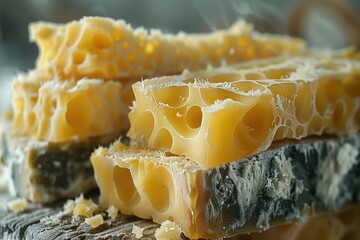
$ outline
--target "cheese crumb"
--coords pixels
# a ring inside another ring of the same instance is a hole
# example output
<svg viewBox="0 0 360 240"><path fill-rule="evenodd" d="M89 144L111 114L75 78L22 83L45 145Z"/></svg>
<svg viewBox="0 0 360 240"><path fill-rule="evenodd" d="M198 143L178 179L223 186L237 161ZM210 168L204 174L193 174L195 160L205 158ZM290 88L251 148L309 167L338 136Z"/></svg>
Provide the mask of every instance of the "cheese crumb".
<svg viewBox="0 0 360 240"><path fill-rule="evenodd" d="M64 212L69 214L72 213L75 207L75 201L70 199L68 200L67 200L63 207L64 211Z"/></svg>
<svg viewBox="0 0 360 240"><path fill-rule="evenodd" d="M133 224L132 233L135 234L135 238L138 239L142 238L143 237L143 233L144 229Z"/></svg>
<svg viewBox="0 0 360 240"><path fill-rule="evenodd" d="M81 195L81 196L75 199L75 205L73 209L73 214L75 215L87 217L92 217L95 210L99 209L98 208L97 204L95 204L92 200L84 199L83 195Z"/></svg>
<svg viewBox="0 0 360 240"><path fill-rule="evenodd" d="M176 240L180 239L181 231L180 227L173 222L168 220L167 220L163 222L162 221L160 228L158 228L155 232L154 236L155 236L157 240L166 240L164 239L171 240Z"/></svg>
<svg viewBox="0 0 360 240"><path fill-rule="evenodd" d="M103 224L104 221L102 215L100 214L98 214L92 217L85 218L85 223L89 225L93 228L96 228L102 224Z"/></svg>
<svg viewBox="0 0 360 240"><path fill-rule="evenodd" d="M15 199L9 202L8 203L7 205L8 209L16 213L20 213L24 211L25 210L27 205L27 201L23 198L18 198L16 199Z"/></svg>
<svg viewBox="0 0 360 240"><path fill-rule="evenodd" d="M118 214L118 210L115 206L111 205L106 211L112 220L115 220Z"/></svg>

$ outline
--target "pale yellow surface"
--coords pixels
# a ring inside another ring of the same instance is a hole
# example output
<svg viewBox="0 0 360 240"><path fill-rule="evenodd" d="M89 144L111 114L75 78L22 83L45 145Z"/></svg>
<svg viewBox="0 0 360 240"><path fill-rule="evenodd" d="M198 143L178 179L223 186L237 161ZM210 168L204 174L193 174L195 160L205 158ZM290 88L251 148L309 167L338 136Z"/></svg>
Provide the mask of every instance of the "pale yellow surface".
<svg viewBox="0 0 360 240"><path fill-rule="evenodd" d="M85 77L112 79L126 78L133 76L139 77L143 76L179 73L184 69L198 70L204 68L209 64L217 66L223 63L231 64L247 60L276 56L282 54L294 54L304 51L304 44L301 40L289 37L254 33L252 27L243 22L237 23L228 29L205 34L186 34L182 33L175 35L161 33L157 30L146 31L142 28L135 29L121 20L116 21L108 18L94 17L85 17L77 21L73 21L66 24L55 24L43 22L32 23L29 28L30 32L30 40L37 44L40 51L36 66L39 69L47 69L52 74L58 75L64 79L74 77L78 79Z"/></svg>
<svg viewBox="0 0 360 240"><path fill-rule="evenodd" d="M150 79L135 83L133 87L136 100L129 115L130 123L129 137L143 142L146 147L166 150L179 155L185 154L189 158L199 163L202 167L207 168L226 163L266 150L274 141L287 138L298 139L313 135L333 134L340 135L355 133L360 127L360 60L321 56L313 57L302 57L279 57L193 73L186 72L181 75Z"/></svg>
<svg viewBox="0 0 360 240"><path fill-rule="evenodd" d="M129 108L124 98L124 92L129 91L129 86L125 86L121 83L117 81L106 81L95 79L70 80L62 81L56 78L47 77L40 71L35 70L26 74L17 76L13 83L13 130L16 134L20 134L30 136L38 140L43 140L51 142L63 142L76 139L83 139L110 134L119 133L128 129L129 124L127 115Z"/></svg>

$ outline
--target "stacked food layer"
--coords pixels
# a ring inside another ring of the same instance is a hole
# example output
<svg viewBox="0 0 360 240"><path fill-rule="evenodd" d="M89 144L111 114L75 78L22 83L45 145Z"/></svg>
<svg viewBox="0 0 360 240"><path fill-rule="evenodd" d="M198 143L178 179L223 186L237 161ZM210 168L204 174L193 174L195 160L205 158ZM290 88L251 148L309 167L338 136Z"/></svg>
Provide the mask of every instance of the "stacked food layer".
<svg viewBox="0 0 360 240"><path fill-rule="evenodd" d="M326 56L308 54L304 56L280 57L191 73L186 72L181 75L148 79L134 84L135 101L129 116L131 126L128 135L131 139L129 147L117 141L109 148L100 148L91 156L96 179L101 191L100 202L105 205L114 205L126 214L134 214L143 218L151 218L160 223L170 218L180 226L185 235L191 238L218 238L232 236L240 233L266 229L271 226L313 215L320 212L338 210L350 203L360 201L360 183L356 177L360 169L360 138L357 133L360 128L360 62L354 58L341 55Z"/></svg>
<svg viewBox="0 0 360 240"><path fill-rule="evenodd" d="M298 54L304 50L304 43L298 39L254 33L251 27L243 23L236 24L229 29L205 34L187 34L167 35L155 30L149 32L143 29L133 29L123 21L116 21L106 18L87 17L65 24L54 24L39 22L30 25L30 39L38 45L40 52L35 69L17 76L13 84L13 128L5 136L6 163L12 171L13 192L25 197L34 202L46 203L73 196L95 187L92 169L90 165L89 156L95 146L108 144L129 128L128 114L130 105L134 98L131 89L131 84L143 78L167 74L180 73L185 69L200 69L210 65L229 64L257 58L262 58L284 54Z"/></svg>

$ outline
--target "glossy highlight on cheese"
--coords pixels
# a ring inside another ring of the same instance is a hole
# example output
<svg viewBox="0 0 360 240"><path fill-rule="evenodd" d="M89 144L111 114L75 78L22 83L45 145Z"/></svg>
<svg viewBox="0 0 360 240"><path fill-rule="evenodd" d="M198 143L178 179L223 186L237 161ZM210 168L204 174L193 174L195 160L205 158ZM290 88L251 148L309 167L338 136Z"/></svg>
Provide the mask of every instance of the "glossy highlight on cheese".
<svg viewBox="0 0 360 240"><path fill-rule="evenodd" d="M143 142L146 147L165 150L180 155L184 155L197 162L204 168L209 168L266 150L275 141L285 139L298 139L313 135L333 134L342 135L354 133L360 129L360 60L315 56L299 56L297 57L281 57L255 61L237 65L211 69L205 71L192 73L186 72L181 75L156 78L134 83L133 88L136 100L129 115L130 123L129 137Z"/></svg>
<svg viewBox="0 0 360 240"><path fill-rule="evenodd" d="M37 69L48 69L51 74L58 74L63 80L72 77L79 79L85 77L100 78L105 80L112 79L126 78L133 76L143 76L179 73L184 69L198 70L204 68L209 64L217 67L222 63L232 64L238 62L259 58L263 58L285 54L295 54L304 51L304 42L299 39L281 36L261 34L255 33L251 26L241 21L228 29L205 34L188 34L180 33L176 35L164 34L157 30L146 31L142 28L135 29L121 20L116 21L108 18L96 17L85 17L77 21L73 21L66 24L55 24L43 22L32 23L29 28L30 32L30 40L37 44L40 51L36 65Z"/></svg>
<svg viewBox="0 0 360 240"><path fill-rule="evenodd" d="M129 109L123 95L129 89L124 84L116 81L106 81L95 79L70 80L62 81L56 78L48 80L42 76L45 76L37 70L32 72L18 76L13 83L13 131L17 134L30 136L37 140L43 140L56 143L61 142L65 142L76 139L81 139L118 133L127 130L129 125L127 115Z"/></svg>

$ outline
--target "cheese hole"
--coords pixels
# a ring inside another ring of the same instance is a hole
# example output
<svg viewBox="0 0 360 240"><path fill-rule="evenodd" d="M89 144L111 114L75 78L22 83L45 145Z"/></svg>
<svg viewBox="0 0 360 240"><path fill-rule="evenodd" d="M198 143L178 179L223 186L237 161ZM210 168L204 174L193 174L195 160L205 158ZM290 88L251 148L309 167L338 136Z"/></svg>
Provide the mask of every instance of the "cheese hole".
<svg viewBox="0 0 360 240"><path fill-rule="evenodd" d="M346 107L342 102L338 102L340 103L336 104L333 114L333 120L335 124L335 125L339 126L343 126L346 124L344 124L346 112Z"/></svg>
<svg viewBox="0 0 360 240"><path fill-rule="evenodd" d="M34 125L36 120L36 116L34 112L30 112L28 118L29 123L30 127Z"/></svg>
<svg viewBox="0 0 360 240"><path fill-rule="evenodd" d="M254 93L258 91L258 92L262 92L266 91L267 88L259 83L245 80L244 81L240 81L232 83L232 87L233 86L243 92L252 92Z"/></svg>
<svg viewBox="0 0 360 240"><path fill-rule="evenodd" d="M320 81L319 84L318 88L316 92L315 103L317 111L322 115L325 114L325 113L329 106L329 102L324 93L326 90L326 89L323 82L325 81Z"/></svg>
<svg viewBox="0 0 360 240"><path fill-rule="evenodd" d="M278 79L285 78L289 77L290 73L294 72L294 69L290 68L288 69L272 69L264 72L264 73L268 79Z"/></svg>
<svg viewBox="0 0 360 240"><path fill-rule="evenodd" d="M305 84L301 86L300 86L296 94L295 103L295 112L297 120L302 123L307 123L310 119L313 114L314 109L313 102L313 93L310 84Z"/></svg>
<svg viewBox="0 0 360 240"><path fill-rule="evenodd" d="M288 130L288 128L284 126L280 126L276 129L274 137L275 138L272 140L276 141L274 140L279 140L283 139L287 136Z"/></svg>
<svg viewBox="0 0 360 240"><path fill-rule="evenodd" d="M202 118L202 111L200 107L200 106L195 105L191 107L187 110L186 117L186 121L189 127L195 129L199 128L201 126Z"/></svg>
<svg viewBox="0 0 360 240"><path fill-rule="evenodd" d="M227 89L215 88L204 88L202 89L201 90L201 94L202 98L205 102L207 105L211 105L220 100L231 99L235 101L237 101L241 100L242 96L239 95L239 94Z"/></svg>
<svg viewBox="0 0 360 240"><path fill-rule="evenodd" d="M241 155L247 155L254 151L257 147L258 145L255 143L253 138L249 135L248 128L241 120L236 126L235 128L234 135L234 144L235 148L239 153Z"/></svg>
<svg viewBox="0 0 360 240"><path fill-rule="evenodd" d="M241 75L234 73L229 73L225 74L219 74L215 75L210 78L209 77L209 82L214 83L227 82L231 82L242 79L241 78Z"/></svg>
<svg viewBox="0 0 360 240"><path fill-rule="evenodd" d="M322 127L322 122L320 117L316 116L314 116L311 121L309 125L309 127L310 131L308 132L313 132L319 134L321 133Z"/></svg>
<svg viewBox="0 0 360 240"><path fill-rule="evenodd" d="M282 98L285 97L290 100L293 100L295 96L296 89L296 85L291 83L283 83L277 82L277 84L274 84L269 87L269 88L274 95L274 96Z"/></svg>
<svg viewBox="0 0 360 240"><path fill-rule="evenodd" d="M75 40L78 38L80 29L80 25L76 23L72 23L74 24L70 24L70 25L67 32L66 33L66 46L69 47L74 44Z"/></svg>
<svg viewBox="0 0 360 240"><path fill-rule="evenodd" d="M132 205L136 204L140 200L140 196L134 184L132 176L130 170L125 168L122 168L118 166L114 166L113 171L113 180L117 194L119 198L124 204L128 205Z"/></svg>
<svg viewBox="0 0 360 240"><path fill-rule="evenodd" d="M51 102L51 107L54 112L57 107L57 100L56 99L52 99Z"/></svg>
<svg viewBox="0 0 360 240"><path fill-rule="evenodd" d="M92 115L92 109L88 102L86 97L83 95L78 95L71 100L67 103L67 107L66 118L67 122L71 127L76 128L87 128L91 121L93 116Z"/></svg>
<svg viewBox="0 0 360 240"><path fill-rule="evenodd" d="M105 33L97 32L93 37L93 43L97 48L102 49L108 48L112 45L112 41L109 36Z"/></svg>
<svg viewBox="0 0 360 240"><path fill-rule="evenodd" d="M24 99L20 97L16 97L18 98L14 98L14 101L15 109L17 109L17 111L22 112L24 111Z"/></svg>
<svg viewBox="0 0 360 240"><path fill-rule="evenodd" d="M304 127L302 126L297 126L296 129L296 137L300 137L304 136Z"/></svg>
<svg viewBox="0 0 360 240"><path fill-rule="evenodd" d="M160 129L157 135L154 144L156 145L153 147L160 149L171 149L173 142L172 144L173 139L172 136L168 130L164 128Z"/></svg>
<svg viewBox="0 0 360 240"><path fill-rule="evenodd" d="M167 87L163 88L155 89L153 91L155 98L158 103L163 103L170 106L171 107L179 107L185 105L188 99L189 93L189 88L186 86L170 86L172 87Z"/></svg>
<svg viewBox="0 0 360 240"><path fill-rule="evenodd" d="M343 78L342 83L344 87L345 92L350 96L352 97L356 97L360 96L360 75L356 75L354 76L348 76Z"/></svg>
<svg viewBox="0 0 360 240"><path fill-rule="evenodd" d="M266 138L272 126L273 116L273 109L270 102L266 103L267 102L263 102L258 104L253 107L245 114L243 118L243 122L248 128L249 135L255 140L260 142Z"/></svg>
<svg viewBox="0 0 360 240"><path fill-rule="evenodd" d="M249 74L245 74L244 78L247 80L257 80L266 78L265 75L258 73L247 73Z"/></svg>
<svg viewBox="0 0 360 240"><path fill-rule="evenodd" d="M152 134L154 127L154 119L153 114L149 111L143 111L145 112L141 112L138 117L135 124L137 131L137 132L142 133L142 134L145 138L146 139L150 138L151 133Z"/></svg>
<svg viewBox="0 0 360 240"><path fill-rule="evenodd" d="M173 194L173 184L172 179L170 174L165 167L160 166L147 173L143 179L144 193L145 193L154 209L160 212L164 212L168 210L170 206L170 199Z"/></svg>
<svg viewBox="0 0 360 240"><path fill-rule="evenodd" d="M74 52L72 56L72 60L74 64L78 65L83 63L85 59L86 55L84 52L78 50Z"/></svg>

